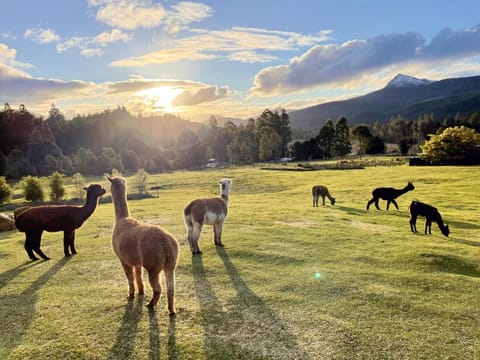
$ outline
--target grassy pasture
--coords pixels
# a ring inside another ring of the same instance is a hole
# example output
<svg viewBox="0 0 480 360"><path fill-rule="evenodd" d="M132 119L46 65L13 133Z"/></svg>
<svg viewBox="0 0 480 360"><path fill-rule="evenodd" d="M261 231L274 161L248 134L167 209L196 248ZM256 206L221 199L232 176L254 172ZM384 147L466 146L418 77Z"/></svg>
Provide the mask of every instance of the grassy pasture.
<svg viewBox="0 0 480 360"><path fill-rule="evenodd" d="M251 167L152 175L150 186L161 185L159 198L129 201L131 215L151 223L160 224L176 236L181 245L176 287L177 317L169 319L164 293L154 313L144 307L152 294L145 276L146 298L127 302L127 282L121 266L111 250L110 239L114 216L112 203L101 204L76 235L78 255L64 259L61 233L44 233L42 247L51 260L31 263L23 249L24 234L16 232L0 232L0 359L480 359L480 167L419 167L395 166L391 167L371 167L361 170L329 170L308 172L266 171ZM186 244L182 209L194 197L218 195L218 179L229 176L233 181L229 213L224 229L224 249L215 249L211 227L204 227L200 243L204 255L192 257ZM443 237L435 223L430 236L423 235L424 219L418 218L419 235L410 233L408 205L415 198L436 206L451 229L450 238ZM385 201L380 202L382 212L365 206L376 186L402 187L412 179L416 188L398 199L400 210L385 211ZM310 189L313 184L326 184L337 201L336 206L312 207Z"/></svg>

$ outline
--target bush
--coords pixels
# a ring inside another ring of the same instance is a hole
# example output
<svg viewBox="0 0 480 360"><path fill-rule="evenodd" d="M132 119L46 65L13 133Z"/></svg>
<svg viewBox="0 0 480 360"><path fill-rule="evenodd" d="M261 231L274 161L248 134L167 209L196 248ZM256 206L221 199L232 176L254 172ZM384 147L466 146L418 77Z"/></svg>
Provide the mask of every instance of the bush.
<svg viewBox="0 0 480 360"><path fill-rule="evenodd" d="M55 171L49 178L50 196L51 199L55 201L59 200L64 196L65 192L65 188L63 183L63 179L64 175L60 174L59 173Z"/></svg>
<svg viewBox="0 0 480 360"><path fill-rule="evenodd" d="M6 178L4 177L0 177L0 204L2 204L10 199L10 198L12 194L12 190L11 188L6 181Z"/></svg>
<svg viewBox="0 0 480 360"><path fill-rule="evenodd" d="M28 201L43 201L44 195L42 187L39 178L30 176L27 176L22 179L21 184L24 194L24 198Z"/></svg>

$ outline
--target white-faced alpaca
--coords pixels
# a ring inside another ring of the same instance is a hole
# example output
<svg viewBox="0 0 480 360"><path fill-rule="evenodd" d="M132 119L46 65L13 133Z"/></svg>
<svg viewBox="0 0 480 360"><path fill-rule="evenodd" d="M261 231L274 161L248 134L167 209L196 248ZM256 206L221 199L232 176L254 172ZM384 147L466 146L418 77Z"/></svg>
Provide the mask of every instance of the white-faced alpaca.
<svg viewBox="0 0 480 360"><path fill-rule="evenodd" d="M440 214L436 208L430 205L414 200L410 206L410 212L411 216L410 223L411 231L415 233L417 232L416 225L416 220L418 216L422 216L426 218L425 229L425 234L427 234L427 229L429 234L431 234L431 227L432 221L435 221L444 236L448 237L450 231L448 225L444 225L443 220Z"/></svg>
<svg viewBox="0 0 480 360"><path fill-rule="evenodd" d="M168 311L171 316L175 315L174 293L175 289L175 272L178 256L178 243L174 236L161 227L156 225L147 224L130 217L126 195L127 191L125 179L119 177L107 178L111 185L111 191L115 214L115 221L112 238L112 246L122 265L128 280L129 288L129 299L134 299L135 287L136 283L139 296L144 294L144 289L142 279L142 267L146 269L153 292L153 296L147 306L154 309L161 295L160 272L163 271L167 288L167 295Z"/></svg>
<svg viewBox="0 0 480 360"><path fill-rule="evenodd" d="M214 244L218 246L223 246L221 239L224 221L227 215L228 209L229 194L232 186L232 180L225 178L219 182L220 185L221 197L198 199L193 200L184 210L184 218L187 229L187 237L192 254L202 254L198 243L202 228L204 224L213 225L214 237Z"/></svg>
<svg viewBox="0 0 480 360"><path fill-rule="evenodd" d="M49 259L40 248L41 242L41 238L43 231L52 232L64 231L64 235L63 240L65 257L77 253L74 245L75 235L75 230L81 227L86 220L90 217L97 207L99 197L106 193L100 184L93 184L88 187L83 189L87 191L86 203L82 206L64 205L46 205L30 207L23 207L15 211L15 225L18 230L26 233L25 249L31 260L38 260L34 253L36 253L45 260Z"/></svg>
<svg viewBox="0 0 480 360"><path fill-rule="evenodd" d="M327 197L330 201L331 205L335 205L335 198L332 197L327 187L322 185L314 185L312 188L313 207L318 207L318 201L320 196L322 199L322 205L325 205L325 197Z"/></svg>
<svg viewBox="0 0 480 360"><path fill-rule="evenodd" d="M413 184L410 180L403 189L396 189L389 187L382 187L374 189L372 193L372 199L368 201L366 209L369 210L370 205L375 202L375 207L380 210L378 203L380 198L387 201L386 209L388 210L390 203L393 203L398 211L398 205L395 200L397 198L403 194L407 192L415 189Z"/></svg>

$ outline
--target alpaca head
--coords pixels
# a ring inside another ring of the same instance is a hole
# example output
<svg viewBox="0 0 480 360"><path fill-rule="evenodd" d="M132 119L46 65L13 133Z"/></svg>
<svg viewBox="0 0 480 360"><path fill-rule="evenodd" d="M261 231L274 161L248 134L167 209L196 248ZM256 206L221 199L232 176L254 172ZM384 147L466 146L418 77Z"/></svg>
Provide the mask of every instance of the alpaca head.
<svg viewBox="0 0 480 360"><path fill-rule="evenodd" d="M87 187L82 188L87 192L87 198L98 198L106 193L106 190L99 184L92 184Z"/></svg>
<svg viewBox="0 0 480 360"><path fill-rule="evenodd" d="M221 194L224 195L228 195L230 191L232 186L232 182L231 179L225 178L224 178L220 180L219 185L220 183Z"/></svg>
<svg viewBox="0 0 480 360"><path fill-rule="evenodd" d="M335 198L333 198L330 200L331 204L331 205L335 205Z"/></svg>
<svg viewBox="0 0 480 360"><path fill-rule="evenodd" d="M448 237L448 236L450 232L449 227L450 226L446 225L442 228L441 227L441 231L444 236Z"/></svg>
<svg viewBox="0 0 480 360"><path fill-rule="evenodd" d="M106 176L105 178L110 182L112 195L113 197L113 193L117 193L121 192L126 193L126 189L127 189L126 185L126 181L124 178L120 177L113 177Z"/></svg>
<svg viewBox="0 0 480 360"><path fill-rule="evenodd" d="M406 187L406 190L409 191L414 190L415 188L412 181L408 181L408 183Z"/></svg>

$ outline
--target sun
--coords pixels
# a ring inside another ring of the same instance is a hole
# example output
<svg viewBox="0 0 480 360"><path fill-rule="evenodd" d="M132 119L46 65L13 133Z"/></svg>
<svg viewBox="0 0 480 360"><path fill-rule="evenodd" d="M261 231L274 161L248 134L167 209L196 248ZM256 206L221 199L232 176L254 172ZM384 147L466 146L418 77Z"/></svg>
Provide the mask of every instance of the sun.
<svg viewBox="0 0 480 360"><path fill-rule="evenodd" d="M162 86L154 88L143 90L136 94L140 96L145 98L143 100L151 112L158 112L173 113L177 110L172 104L174 100L182 91L181 89L168 86Z"/></svg>

